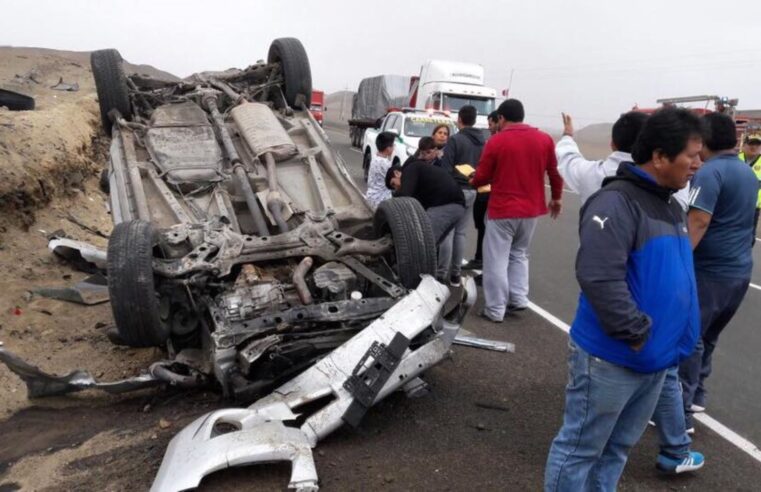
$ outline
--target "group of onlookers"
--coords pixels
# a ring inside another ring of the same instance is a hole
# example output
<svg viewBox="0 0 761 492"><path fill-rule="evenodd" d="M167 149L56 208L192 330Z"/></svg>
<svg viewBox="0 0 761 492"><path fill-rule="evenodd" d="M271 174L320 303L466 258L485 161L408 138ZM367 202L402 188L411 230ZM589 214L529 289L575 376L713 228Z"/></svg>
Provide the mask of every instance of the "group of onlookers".
<svg viewBox="0 0 761 492"><path fill-rule="evenodd" d="M433 137L421 139L418 152L399 169L382 160L393 149L394 135L378 135L378 157L371 163L368 200L374 205L392 196L415 196L429 215L437 243L439 259L437 278L459 285L470 210L478 232L476 256L466 267L482 268L484 304L480 317L499 324L507 314L528 307L528 252L538 217L549 213L555 219L560 212L563 183L581 198L576 276L582 291L570 333L569 376L563 425L551 445L545 473L546 491L615 490L630 449L639 439L650 421L659 431L660 449L655 466L667 473L695 471L704 465L703 455L690 449L694 414L706 410L705 380L711 374L711 358L719 336L736 312L748 288L752 266L751 254L761 202L761 135L748 135L738 158L736 128L731 116L713 112L700 118L687 109L665 108L650 115L632 111L621 116L612 128L611 155L599 162L585 159L576 144L571 116L563 115L564 132L557 144L545 133L523 123L525 110L519 100L507 99L489 117L490 138L474 128L476 109L467 105L459 111L456 134L450 137L447 126L435 129Z"/></svg>

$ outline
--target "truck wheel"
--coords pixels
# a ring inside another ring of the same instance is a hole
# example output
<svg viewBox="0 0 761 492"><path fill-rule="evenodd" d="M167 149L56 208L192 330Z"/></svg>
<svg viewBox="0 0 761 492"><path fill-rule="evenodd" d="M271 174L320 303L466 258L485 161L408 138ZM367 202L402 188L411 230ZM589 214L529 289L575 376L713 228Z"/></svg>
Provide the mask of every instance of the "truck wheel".
<svg viewBox="0 0 761 492"><path fill-rule="evenodd" d="M367 150L366 150L363 156L363 161L362 165L363 169L364 177L365 182L367 183L369 176L369 168L371 160L371 154L369 149Z"/></svg>
<svg viewBox="0 0 761 492"><path fill-rule="evenodd" d="M270 47L268 55L268 63L280 63L284 89L284 94L287 104L293 108L297 108L297 97L302 94L305 99L304 103L307 108L311 105L312 84L310 64L305 50L301 42L295 38L280 38L273 41Z"/></svg>
<svg viewBox="0 0 761 492"><path fill-rule="evenodd" d="M95 51L91 53L91 66L97 92L102 122L106 134L110 136L112 125L111 119L108 115L111 110L116 109L126 119L130 119L132 114L126 79L123 69L121 56L117 50L113 49Z"/></svg>
<svg viewBox="0 0 761 492"><path fill-rule="evenodd" d="M153 255L154 231L151 223L141 220L134 220L116 224L109 239L107 254L107 273L110 298L113 316L120 336L129 345L135 347L162 346L169 336L170 329L167 323L161 322L159 300L155 287L152 267Z"/></svg>
<svg viewBox="0 0 761 492"><path fill-rule="evenodd" d="M416 199L408 197L400 197L386 200L381 203L376 211L374 218L374 226L377 237L381 237L390 232L394 243L394 253L391 263L404 287L409 289L416 288L421 280L420 276L424 274L434 275L436 268L436 244L432 227L429 219L424 209Z"/></svg>

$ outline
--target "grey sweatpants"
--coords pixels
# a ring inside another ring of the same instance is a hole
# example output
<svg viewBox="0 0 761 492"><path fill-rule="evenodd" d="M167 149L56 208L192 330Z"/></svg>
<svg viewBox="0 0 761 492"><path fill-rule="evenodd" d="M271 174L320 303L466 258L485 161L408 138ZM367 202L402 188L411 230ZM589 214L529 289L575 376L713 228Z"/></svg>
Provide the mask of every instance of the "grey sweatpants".
<svg viewBox="0 0 761 492"><path fill-rule="evenodd" d="M439 248L438 257L437 277L446 279L449 275L458 276L461 274L462 263L465 248L467 231L471 222L472 210L476 195L476 191L471 189L463 190L466 207L466 212L457 223L454 228L440 244Z"/></svg>
<svg viewBox="0 0 761 492"><path fill-rule="evenodd" d="M459 204L453 203L434 207L429 207L426 211L432 226L437 247L441 242L454 227L465 213L465 207Z"/></svg>
<svg viewBox="0 0 761 492"><path fill-rule="evenodd" d="M517 218L513 219L487 219L483 251L483 270L484 314L493 320L503 320L507 306L525 307L528 303L529 275L528 249L537 223L537 218Z"/></svg>

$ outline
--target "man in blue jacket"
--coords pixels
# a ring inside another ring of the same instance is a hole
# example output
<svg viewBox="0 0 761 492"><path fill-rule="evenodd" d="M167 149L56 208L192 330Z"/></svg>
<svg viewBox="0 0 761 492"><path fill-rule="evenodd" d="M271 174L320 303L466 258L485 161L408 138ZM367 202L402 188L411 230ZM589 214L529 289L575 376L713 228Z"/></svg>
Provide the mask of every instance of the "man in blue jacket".
<svg viewBox="0 0 761 492"><path fill-rule="evenodd" d="M654 410L667 371L692 352L699 333L700 321L691 247L684 212L671 194L685 186L699 167L698 155L702 147L702 128L700 120L686 109L667 108L654 113L646 122L632 150L633 163L623 162L616 175L605 180L602 189L590 197L582 209L579 228L580 246L576 263L576 275L582 291L571 333L568 382L563 424L550 449L545 474L545 491L615 490L631 448L641 437Z"/></svg>

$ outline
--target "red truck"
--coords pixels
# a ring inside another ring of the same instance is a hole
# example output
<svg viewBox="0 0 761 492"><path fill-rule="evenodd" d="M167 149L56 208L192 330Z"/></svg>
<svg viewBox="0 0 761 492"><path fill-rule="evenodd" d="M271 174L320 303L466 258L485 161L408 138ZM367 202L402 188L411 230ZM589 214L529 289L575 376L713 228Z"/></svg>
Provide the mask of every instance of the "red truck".
<svg viewBox="0 0 761 492"><path fill-rule="evenodd" d="M314 90L312 92L310 111L313 116L318 123L322 126L324 117L324 91Z"/></svg>

